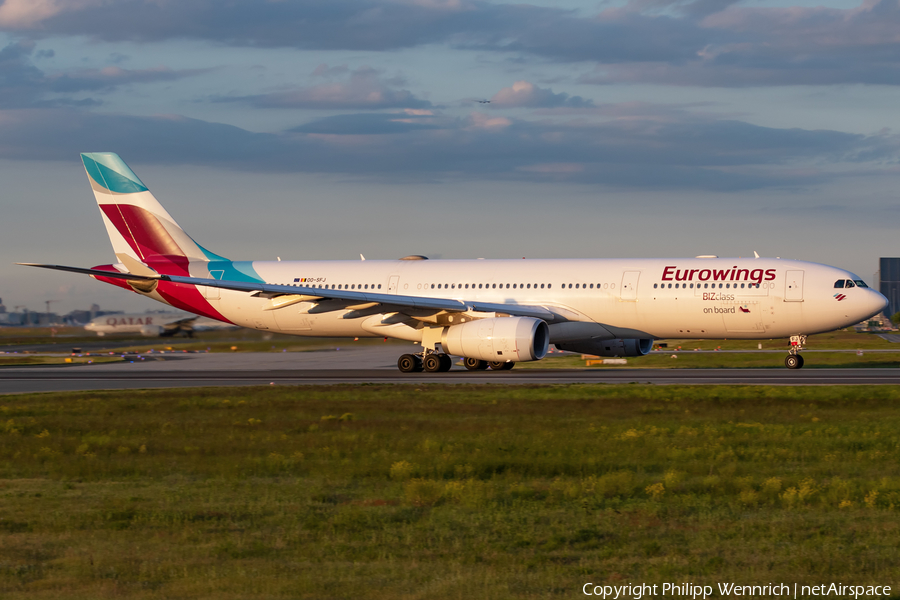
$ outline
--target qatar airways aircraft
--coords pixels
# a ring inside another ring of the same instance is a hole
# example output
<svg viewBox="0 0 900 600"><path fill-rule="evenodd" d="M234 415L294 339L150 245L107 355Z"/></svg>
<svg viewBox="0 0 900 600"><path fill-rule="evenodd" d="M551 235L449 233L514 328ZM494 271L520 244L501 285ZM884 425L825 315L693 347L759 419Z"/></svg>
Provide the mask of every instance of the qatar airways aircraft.
<svg viewBox="0 0 900 600"><path fill-rule="evenodd" d="M108 334L139 334L146 337L174 337L182 334L192 338L196 332L234 327L232 324L181 312L154 312L152 313L133 313L129 314L115 313L96 317L84 326L85 330L93 332L102 337Z"/></svg>
<svg viewBox="0 0 900 600"><path fill-rule="evenodd" d="M396 260L324 261L231 261L200 246L181 228L134 173L115 153L86 153L81 155L118 262L89 269L55 265L27 265L88 274L97 279L196 314L245 327L303 336L396 338L421 343L422 352L399 356L398 367L403 372L450 370L453 355L463 357L467 369L507 370L516 362L542 360L551 342L560 349L602 356L639 356L649 353L656 338L791 339L786 367L803 367L802 351L807 335L844 328L877 314L887 307L887 299L849 271L815 263L767 258L725 259L710 256L682 259L431 260L417 255Z"/></svg>

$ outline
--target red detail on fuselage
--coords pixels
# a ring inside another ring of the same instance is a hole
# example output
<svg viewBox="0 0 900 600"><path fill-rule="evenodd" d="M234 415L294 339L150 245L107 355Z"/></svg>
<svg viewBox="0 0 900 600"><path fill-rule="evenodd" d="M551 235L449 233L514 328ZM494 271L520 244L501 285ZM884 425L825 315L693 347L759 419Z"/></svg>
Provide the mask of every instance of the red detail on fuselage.
<svg viewBox="0 0 900 600"><path fill-rule="evenodd" d="M173 275L190 276L189 267L189 258L179 255L152 255L145 258L144 262L153 269L159 273Z"/></svg>
<svg viewBox="0 0 900 600"><path fill-rule="evenodd" d="M233 323L209 304L195 285L182 284L171 282L160 281L155 291L170 305L192 313L197 314L224 322ZM96 279L130 291L135 291L128 284L126 280L114 278L108 278L96 275L91 275ZM101 265L92 268L99 270L114 272L120 272L111 265ZM187 259L185 259L184 275L187 275Z"/></svg>
<svg viewBox="0 0 900 600"><path fill-rule="evenodd" d="M108 278L96 275L90 275L97 280L117 286L130 291L134 290L127 284L126 280L115 278ZM120 272L111 265L100 265L93 267L93 269L118 273Z"/></svg>

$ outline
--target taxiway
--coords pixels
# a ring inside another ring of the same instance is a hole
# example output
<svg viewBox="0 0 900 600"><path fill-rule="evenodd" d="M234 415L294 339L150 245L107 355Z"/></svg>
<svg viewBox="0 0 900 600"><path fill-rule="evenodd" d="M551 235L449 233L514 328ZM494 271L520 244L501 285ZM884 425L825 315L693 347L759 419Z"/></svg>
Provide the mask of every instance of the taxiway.
<svg viewBox="0 0 900 600"><path fill-rule="evenodd" d="M875 384L900 385L900 369L838 369L809 367L795 371L775 367L770 369L682 369L600 368L556 369L522 368L501 372L470 372L459 366L446 373L423 373L403 374L396 370L397 348L364 347L355 349L283 353L188 354L144 355L119 363L10 367L0 368L0 393L18 393L218 386L356 384L365 383L402 384L528 384L617 383L790 385Z"/></svg>

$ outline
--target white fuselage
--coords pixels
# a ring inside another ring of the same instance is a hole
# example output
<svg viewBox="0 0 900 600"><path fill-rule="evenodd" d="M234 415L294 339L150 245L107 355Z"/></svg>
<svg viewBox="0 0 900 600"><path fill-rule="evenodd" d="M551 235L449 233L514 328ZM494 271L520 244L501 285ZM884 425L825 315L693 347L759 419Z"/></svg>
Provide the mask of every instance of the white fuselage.
<svg viewBox="0 0 900 600"><path fill-rule="evenodd" d="M692 259L574 259L340 261L290 261L233 263L238 270L253 272L266 283L439 298L548 307L568 322L551 325L551 342L598 337L635 338L772 338L829 331L853 325L883 310L884 297L866 287L834 288L837 281L861 281L854 273L821 264L789 260L696 258ZM243 326L309 336L382 336L418 340L408 326L384 324L384 314L345 318L346 310L309 314L312 303L304 302L273 310L269 300L234 291L205 288L208 302L230 321Z"/></svg>

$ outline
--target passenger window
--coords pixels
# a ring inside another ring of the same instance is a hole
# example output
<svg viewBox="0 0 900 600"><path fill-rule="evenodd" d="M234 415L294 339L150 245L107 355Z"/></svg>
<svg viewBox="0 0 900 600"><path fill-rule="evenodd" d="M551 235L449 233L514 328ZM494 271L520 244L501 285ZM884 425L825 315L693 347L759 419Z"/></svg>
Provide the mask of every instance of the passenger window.
<svg viewBox="0 0 900 600"><path fill-rule="evenodd" d="M579 289L579 284L575 284L575 289Z"/></svg>
<svg viewBox="0 0 900 600"><path fill-rule="evenodd" d="M570 290L573 286L574 285L570 283L569 285L568 283L568 287Z"/></svg>
<svg viewBox="0 0 900 600"><path fill-rule="evenodd" d="M506 289L509 289L510 288L510 284L507 283L506 285Z"/></svg>
<svg viewBox="0 0 900 600"><path fill-rule="evenodd" d="M512 285L513 289L516 289L516 284L514 284Z"/></svg>
<svg viewBox="0 0 900 600"><path fill-rule="evenodd" d="M541 289L544 289L544 284L542 284L540 285Z"/></svg>
<svg viewBox="0 0 900 600"><path fill-rule="evenodd" d="M494 288L496 288L496 284L492 284L492 288L496 289Z"/></svg>
<svg viewBox="0 0 900 600"><path fill-rule="evenodd" d="M670 282L668 285L668 289L671 289L672 288L672 284Z"/></svg>
<svg viewBox="0 0 900 600"><path fill-rule="evenodd" d="M655 283L654 285L654 289L657 289L658 285L658 284Z"/></svg>
<svg viewBox="0 0 900 600"><path fill-rule="evenodd" d="M526 290L527 289L531 289L531 284L527 284Z"/></svg>
<svg viewBox="0 0 900 600"><path fill-rule="evenodd" d="M484 284L478 284L478 289L482 289L482 285Z"/></svg>

